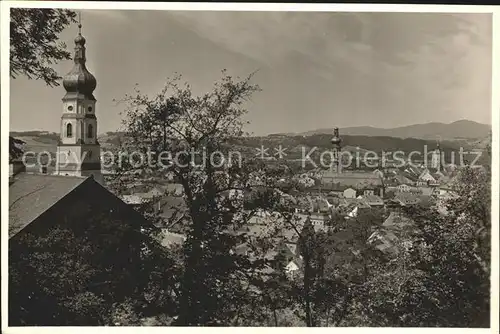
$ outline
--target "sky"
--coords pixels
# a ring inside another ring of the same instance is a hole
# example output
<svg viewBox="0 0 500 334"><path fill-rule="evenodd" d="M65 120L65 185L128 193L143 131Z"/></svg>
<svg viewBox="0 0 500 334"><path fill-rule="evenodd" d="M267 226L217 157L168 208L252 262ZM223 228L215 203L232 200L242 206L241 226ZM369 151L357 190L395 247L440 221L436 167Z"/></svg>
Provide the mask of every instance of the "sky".
<svg viewBox="0 0 500 334"><path fill-rule="evenodd" d="M96 107L99 133L119 130L125 105L113 102L134 91L134 85L138 84L141 91L152 95L160 91L167 79L178 73L192 86L196 94L208 92L225 68L230 75L243 77L257 70L253 80L263 90L255 94L247 105L250 124L246 129L256 135L289 132L300 132L329 127L370 126L387 128L429 122L452 122L464 119L491 124L492 23L491 14L388 13L268 12L229 12L101 10L82 10L82 33L87 41L87 68L97 78ZM59 132L64 92L62 85L51 89L42 82L19 77L10 81L10 125L12 131L39 130ZM62 32L60 38L72 52L78 29L75 24ZM69 59L53 66L61 76L70 71L73 63Z"/></svg>

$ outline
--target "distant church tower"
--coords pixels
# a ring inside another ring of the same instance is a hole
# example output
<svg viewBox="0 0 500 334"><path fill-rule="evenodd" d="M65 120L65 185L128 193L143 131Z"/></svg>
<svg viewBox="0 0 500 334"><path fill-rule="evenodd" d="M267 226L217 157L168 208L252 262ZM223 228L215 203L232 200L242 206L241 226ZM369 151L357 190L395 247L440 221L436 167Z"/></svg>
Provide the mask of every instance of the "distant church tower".
<svg viewBox="0 0 500 334"><path fill-rule="evenodd" d="M97 140L97 119L95 114L96 100L93 94L96 87L96 79L86 68L85 44L86 40L81 34L81 25L79 21L79 32L75 40L74 67L63 79L63 85L67 94L62 98L63 109L60 126L60 138L57 150L57 165L56 173L60 175L85 176L93 176L96 181L103 183L101 171L100 153L100 146Z"/></svg>
<svg viewBox="0 0 500 334"><path fill-rule="evenodd" d="M333 158L334 162L332 163L336 164L335 167L337 173L341 173L342 169L341 152L341 144L342 140L340 137L339 132L339 128L335 127L334 130L334 135L332 139L331 138L331 142L333 145Z"/></svg>
<svg viewBox="0 0 500 334"><path fill-rule="evenodd" d="M439 171L441 171L441 152L439 142L437 142L437 146L435 150L432 152L431 159L431 167L438 170Z"/></svg>

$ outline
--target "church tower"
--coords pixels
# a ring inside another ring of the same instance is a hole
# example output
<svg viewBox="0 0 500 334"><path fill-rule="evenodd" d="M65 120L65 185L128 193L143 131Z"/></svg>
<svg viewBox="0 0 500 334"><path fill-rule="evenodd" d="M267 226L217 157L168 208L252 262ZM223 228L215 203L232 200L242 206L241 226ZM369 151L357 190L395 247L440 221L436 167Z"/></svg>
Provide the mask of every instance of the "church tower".
<svg viewBox="0 0 500 334"><path fill-rule="evenodd" d="M431 167L435 169L437 169L437 171L441 171L441 152L439 142L437 142L437 144L436 149L432 152L431 159Z"/></svg>
<svg viewBox="0 0 500 334"><path fill-rule="evenodd" d="M337 173L341 173L342 169L341 152L341 143L342 141L339 134L339 128L335 127L334 130L334 135L332 139L331 138L331 142L333 145L333 156L335 167Z"/></svg>
<svg viewBox="0 0 500 334"><path fill-rule="evenodd" d="M56 173L60 175L85 176L93 176L96 181L102 183L100 155L100 146L97 140L96 100L93 94L96 87L96 79L86 68L85 44L86 40L81 34L81 25L79 21L79 33L75 39L74 64L73 68L63 79L63 83L66 93L62 100L62 113L60 127L60 138L57 150L57 162Z"/></svg>

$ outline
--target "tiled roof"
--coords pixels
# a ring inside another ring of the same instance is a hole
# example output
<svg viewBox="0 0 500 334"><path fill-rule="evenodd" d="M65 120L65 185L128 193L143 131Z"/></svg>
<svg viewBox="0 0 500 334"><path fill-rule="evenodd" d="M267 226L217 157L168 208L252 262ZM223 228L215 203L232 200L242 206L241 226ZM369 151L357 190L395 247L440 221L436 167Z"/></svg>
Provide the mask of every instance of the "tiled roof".
<svg viewBox="0 0 500 334"><path fill-rule="evenodd" d="M286 246L290 251L293 255L296 255L297 251L297 245L292 243L286 243Z"/></svg>
<svg viewBox="0 0 500 334"><path fill-rule="evenodd" d="M291 266L292 263L296 265L298 268L299 269L303 267L303 261L300 257L296 257L288 263L286 267L291 269L294 266Z"/></svg>
<svg viewBox="0 0 500 334"><path fill-rule="evenodd" d="M369 205L383 205L384 203L384 201L379 196L375 195L366 195L361 198Z"/></svg>
<svg viewBox="0 0 500 334"><path fill-rule="evenodd" d="M176 218L180 217L183 213L187 211L187 207L185 201L183 197L173 196L165 196L161 202L161 216L166 219Z"/></svg>
<svg viewBox="0 0 500 334"><path fill-rule="evenodd" d="M382 225L383 227L391 229L398 229L403 228L409 226L413 224L413 221L407 217L399 214L395 212L391 212L389 216L384 222Z"/></svg>
<svg viewBox="0 0 500 334"><path fill-rule="evenodd" d="M32 222L47 210L83 183L88 178L79 177L29 174L23 173L15 176L10 183L9 190L9 238L16 234Z"/></svg>
<svg viewBox="0 0 500 334"><path fill-rule="evenodd" d="M369 237L368 242L369 243L379 250L385 253L390 253L394 254L398 252L398 247L396 247L397 242L399 238L400 233L399 231L410 228L414 225L414 221L407 217L394 212L392 212L389 216L384 222L381 230L376 231Z"/></svg>
<svg viewBox="0 0 500 334"><path fill-rule="evenodd" d="M360 201L359 199L355 198L342 198L340 199L339 200L339 206L349 207L353 207L359 203Z"/></svg>
<svg viewBox="0 0 500 334"><path fill-rule="evenodd" d="M186 240L186 236L181 234L174 233L164 230L162 233L161 240L161 244L166 247L167 247L174 244L180 245L181 244Z"/></svg>
<svg viewBox="0 0 500 334"><path fill-rule="evenodd" d="M127 204L135 205L142 204L144 203L144 199L137 195L124 195L120 198Z"/></svg>
<svg viewBox="0 0 500 334"><path fill-rule="evenodd" d="M402 183L415 182L419 179L419 176L416 175L411 173L405 172L404 172L398 176L401 176L401 179L398 180Z"/></svg>
<svg viewBox="0 0 500 334"><path fill-rule="evenodd" d="M384 180L384 183L386 187L389 186L396 186L400 184L400 182L396 179L398 178L389 178L391 179Z"/></svg>
<svg viewBox="0 0 500 334"><path fill-rule="evenodd" d="M382 185L382 179L377 175L373 173L353 172L348 172L338 173L327 171L323 171L321 174L321 179L323 187L327 185L333 190L339 189L340 190L346 189L347 187L351 187L359 189L370 188L377 187Z"/></svg>
<svg viewBox="0 0 500 334"><path fill-rule="evenodd" d="M323 191L338 192L342 192L347 189L349 188L349 186L340 184L341 183L331 183L327 181L321 184L316 185L309 188L310 191Z"/></svg>
<svg viewBox="0 0 500 334"><path fill-rule="evenodd" d="M429 187L419 187L420 193L423 195L429 196L433 194L435 192L435 188Z"/></svg>
<svg viewBox="0 0 500 334"><path fill-rule="evenodd" d="M420 200L419 196L409 193L408 193L401 192L396 194L394 199L402 204L407 205L419 204Z"/></svg>

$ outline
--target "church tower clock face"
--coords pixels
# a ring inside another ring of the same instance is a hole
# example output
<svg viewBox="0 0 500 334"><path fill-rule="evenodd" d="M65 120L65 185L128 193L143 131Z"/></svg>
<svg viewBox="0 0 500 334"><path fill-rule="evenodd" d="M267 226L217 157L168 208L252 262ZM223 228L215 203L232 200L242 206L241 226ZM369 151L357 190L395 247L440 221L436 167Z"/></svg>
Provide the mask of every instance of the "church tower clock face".
<svg viewBox="0 0 500 334"><path fill-rule="evenodd" d="M63 77L63 86L66 92L62 100L63 106L63 112L61 118L61 124L59 144L57 150L57 173L61 175L84 176L93 175L98 182L102 181L100 154L100 146L97 140L97 119L95 110L96 100L93 94L97 84L96 78L89 71L86 66L86 40L81 33L81 24L79 24L79 32L74 41L74 64L72 70Z"/></svg>

